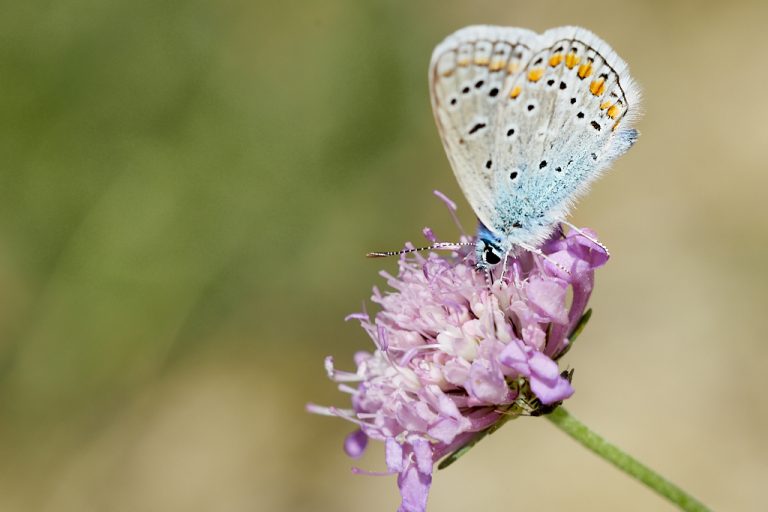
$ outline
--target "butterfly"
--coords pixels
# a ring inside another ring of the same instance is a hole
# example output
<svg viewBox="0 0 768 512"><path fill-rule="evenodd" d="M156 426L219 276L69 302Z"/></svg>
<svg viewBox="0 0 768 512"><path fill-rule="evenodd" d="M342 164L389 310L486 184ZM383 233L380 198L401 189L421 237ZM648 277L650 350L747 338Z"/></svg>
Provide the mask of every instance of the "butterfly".
<svg viewBox="0 0 768 512"><path fill-rule="evenodd" d="M463 28L449 36L434 49L429 70L430 95L435 120L447 155L459 185L480 222L475 245L477 268L487 270L523 250L542 254L538 248L561 223L577 229L565 220L575 202L615 159L627 151L639 137L632 125L639 115L640 90L629 74L628 66L608 44L586 29L572 26L553 28L540 35L523 28L478 25Z"/></svg>

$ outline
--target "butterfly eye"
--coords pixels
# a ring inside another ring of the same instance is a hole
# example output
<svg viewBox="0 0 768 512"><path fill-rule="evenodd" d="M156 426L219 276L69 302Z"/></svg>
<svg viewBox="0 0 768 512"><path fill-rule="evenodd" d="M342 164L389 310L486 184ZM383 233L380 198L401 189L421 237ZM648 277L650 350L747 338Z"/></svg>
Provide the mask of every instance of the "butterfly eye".
<svg viewBox="0 0 768 512"><path fill-rule="evenodd" d="M499 263L502 259L496 253L491 246L486 245L484 252L483 257L486 263L490 265L495 265Z"/></svg>

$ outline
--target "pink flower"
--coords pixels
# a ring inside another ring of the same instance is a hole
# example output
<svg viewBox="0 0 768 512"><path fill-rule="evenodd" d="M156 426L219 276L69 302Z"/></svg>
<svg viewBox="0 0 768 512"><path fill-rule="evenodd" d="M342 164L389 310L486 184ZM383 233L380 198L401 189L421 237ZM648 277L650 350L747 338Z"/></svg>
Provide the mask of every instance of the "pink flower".
<svg viewBox="0 0 768 512"><path fill-rule="evenodd" d="M397 474L402 501L399 511L425 511L434 462L458 449L497 422L524 414L541 414L573 394L569 373L560 371L557 360L569 345L569 337L583 316L594 281L594 269L608 261L604 249L572 230L566 236L560 231L540 248L547 259L527 252L508 261L508 275L489 284L485 273L475 270L474 249L460 250L447 256L410 254L400 257L398 275L383 274L391 291L383 293L375 289L371 300L381 307L372 320L367 314L353 314L374 343L374 351L357 353L354 372L338 371L329 357L325 364L330 378L339 384L339 389L351 396L351 409L307 406L311 412L342 417L359 426L345 441L345 451L352 457L361 456L369 438L385 442L388 473Z"/></svg>

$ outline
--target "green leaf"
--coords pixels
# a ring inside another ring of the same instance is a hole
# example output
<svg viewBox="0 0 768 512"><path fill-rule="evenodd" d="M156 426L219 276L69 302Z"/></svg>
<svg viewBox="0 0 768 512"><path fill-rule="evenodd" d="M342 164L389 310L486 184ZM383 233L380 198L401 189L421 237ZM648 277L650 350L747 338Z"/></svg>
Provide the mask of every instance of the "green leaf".
<svg viewBox="0 0 768 512"><path fill-rule="evenodd" d="M443 459L438 465L438 471L446 468L452 464L471 449L476 444L488 435L490 429L486 429L486 430L478 432L476 436L474 437L464 445Z"/></svg>
<svg viewBox="0 0 768 512"><path fill-rule="evenodd" d="M569 336L569 339L572 344L581 333L590 319L592 314L592 309L590 308L584 313L577 324L572 332Z"/></svg>
<svg viewBox="0 0 768 512"><path fill-rule="evenodd" d="M509 421L520 416L522 411L517 404L512 404L496 422L484 430L479 432L465 444L442 460L438 466L438 470L448 467L465 454L479 442L487 436L494 433Z"/></svg>
<svg viewBox="0 0 768 512"><path fill-rule="evenodd" d="M572 347L575 341L579 336L592 316L592 310L590 307L581 317L571 333L568 337L569 341L568 345L559 355L555 360L558 360L568 353Z"/></svg>

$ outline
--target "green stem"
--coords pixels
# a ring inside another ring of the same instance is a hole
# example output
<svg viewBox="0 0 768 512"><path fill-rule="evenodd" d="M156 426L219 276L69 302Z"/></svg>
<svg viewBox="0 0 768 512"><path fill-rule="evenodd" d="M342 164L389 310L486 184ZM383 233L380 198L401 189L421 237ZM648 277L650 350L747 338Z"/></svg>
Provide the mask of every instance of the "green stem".
<svg viewBox="0 0 768 512"><path fill-rule="evenodd" d="M696 512L709 512L708 508L696 499L652 470L618 448L606 441L572 416L562 407L557 407L554 411L546 416L552 423L581 444L618 468L646 485L676 505L682 510Z"/></svg>

